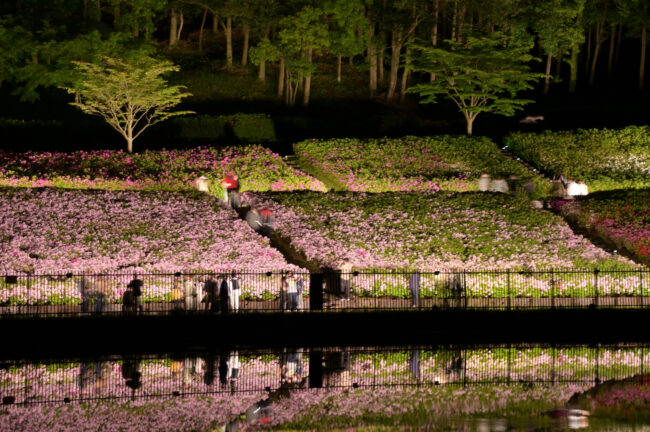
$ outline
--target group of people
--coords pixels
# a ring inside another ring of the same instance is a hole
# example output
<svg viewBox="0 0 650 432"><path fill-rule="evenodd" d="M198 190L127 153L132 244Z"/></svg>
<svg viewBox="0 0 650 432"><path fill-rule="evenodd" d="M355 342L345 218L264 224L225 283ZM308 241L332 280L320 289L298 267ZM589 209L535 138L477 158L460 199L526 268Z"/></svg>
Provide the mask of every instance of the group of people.
<svg viewBox="0 0 650 432"><path fill-rule="evenodd" d="M295 311L304 309L304 302L303 295L305 286L303 278L290 271L282 277L281 286L281 292L280 297L282 310Z"/></svg>
<svg viewBox="0 0 650 432"><path fill-rule="evenodd" d="M103 312L106 297L108 290L108 284L106 280L102 279L98 280L87 273L89 272L84 271L79 280L77 286L81 299L81 313L85 314L90 312L91 304L94 304L94 313L99 313Z"/></svg>
<svg viewBox="0 0 650 432"><path fill-rule="evenodd" d="M171 299L175 310L198 311L203 303L203 309L216 313L238 312L240 308L241 285L236 270L228 274L222 274L218 276L209 276L201 288L200 283L194 280L191 275L185 275L183 279L175 279L171 294Z"/></svg>

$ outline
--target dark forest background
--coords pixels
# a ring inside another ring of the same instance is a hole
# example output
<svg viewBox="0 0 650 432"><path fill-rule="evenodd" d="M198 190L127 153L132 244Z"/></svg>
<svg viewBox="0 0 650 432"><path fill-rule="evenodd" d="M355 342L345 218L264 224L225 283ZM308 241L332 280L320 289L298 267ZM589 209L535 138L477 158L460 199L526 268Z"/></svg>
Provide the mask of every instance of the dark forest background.
<svg viewBox="0 0 650 432"><path fill-rule="evenodd" d="M442 98L437 104L419 105L417 95L405 92L413 84L430 81L436 77L407 70L411 44L426 44L444 49L454 42L516 29L534 40L530 53L537 59L528 66L543 75L532 90L523 96L534 100L513 118L486 114L477 118L476 133L500 138L508 130L532 128L572 129L578 127L612 127L645 123L650 109L645 90L647 35L650 14L645 0L328 0L6 0L0 3L0 127L2 147L11 149L121 147L121 138L98 118L89 117L68 105L71 97L57 87L69 85L73 60L92 61L100 55L138 56L147 55L170 59L182 69L167 79L186 86L193 96L185 100L182 107L203 114L263 113L273 118L279 147L306 137L361 136L449 133L464 133L463 120L455 106ZM170 143L168 130L162 124L144 133L137 148L189 144L181 141ZM518 120L527 114L544 115L544 122L534 126L521 125Z"/></svg>

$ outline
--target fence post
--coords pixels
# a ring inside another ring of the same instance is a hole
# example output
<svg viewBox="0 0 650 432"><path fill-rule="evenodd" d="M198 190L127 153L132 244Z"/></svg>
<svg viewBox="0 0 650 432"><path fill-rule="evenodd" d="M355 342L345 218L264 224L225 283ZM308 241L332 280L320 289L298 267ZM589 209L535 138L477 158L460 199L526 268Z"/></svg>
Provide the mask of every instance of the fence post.
<svg viewBox="0 0 650 432"><path fill-rule="evenodd" d="M507 287L507 308L510 312L511 308L511 286L510 273L510 269L506 269Z"/></svg>
<svg viewBox="0 0 650 432"><path fill-rule="evenodd" d="M310 307L310 311L323 311L323 273L310 273L310 288L309 295Z"/></svg>
<svg viewBox="0 0 650 432"><path fill-rule="evenodd" d="M553 269L550 270L551 284L551 290L552 288L551 295L551 308L555 310L556 302L556 298L555 300L556 294L556 282Z"/></svg>
<svg viewBox="0 0 650 432"><path fill-rule="evenodd" d="M595 295L595 306L598 307L599 307L599 301L598 282L598 275L599 271L598 269L594 269L594 275Z"/></svg>

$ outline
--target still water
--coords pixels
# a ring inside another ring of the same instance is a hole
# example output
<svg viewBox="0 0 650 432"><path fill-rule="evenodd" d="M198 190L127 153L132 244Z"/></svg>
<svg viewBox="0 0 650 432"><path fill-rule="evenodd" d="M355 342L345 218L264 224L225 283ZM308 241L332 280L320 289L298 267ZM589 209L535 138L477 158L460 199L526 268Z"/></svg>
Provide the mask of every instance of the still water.
<svg viewBox="0 0 650 432"><path fill-rule="evenodd" d="M500 345L464 347L352 347L288 348L273 350L237 349L151 356L120 356L30 361L5 361L0 364L0 431L235 431L264 430L404 430L419 429L449 431L551 431L574 430L631 431L650 430L650 345L572 346L528 345Z"/></svg>

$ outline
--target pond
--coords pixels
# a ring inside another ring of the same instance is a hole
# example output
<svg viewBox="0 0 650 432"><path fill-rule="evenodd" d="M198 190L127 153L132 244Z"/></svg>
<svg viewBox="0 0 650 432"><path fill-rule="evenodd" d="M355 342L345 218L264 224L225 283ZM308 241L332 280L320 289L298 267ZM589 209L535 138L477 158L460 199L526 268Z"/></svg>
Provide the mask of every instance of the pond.
<svg viewBox="0 0 650 432"><path fill-rule="evenodd" d="M650 430L650 345L628 344L584 346L524 344L516 345L375 347L325 347L262 349L238 348L153 355L111 355L99 357L26 360L5 360L0 363L0 431L69 430L137 431L294 430L409 430L413 429L481 431L532 430Z"/></svg>

